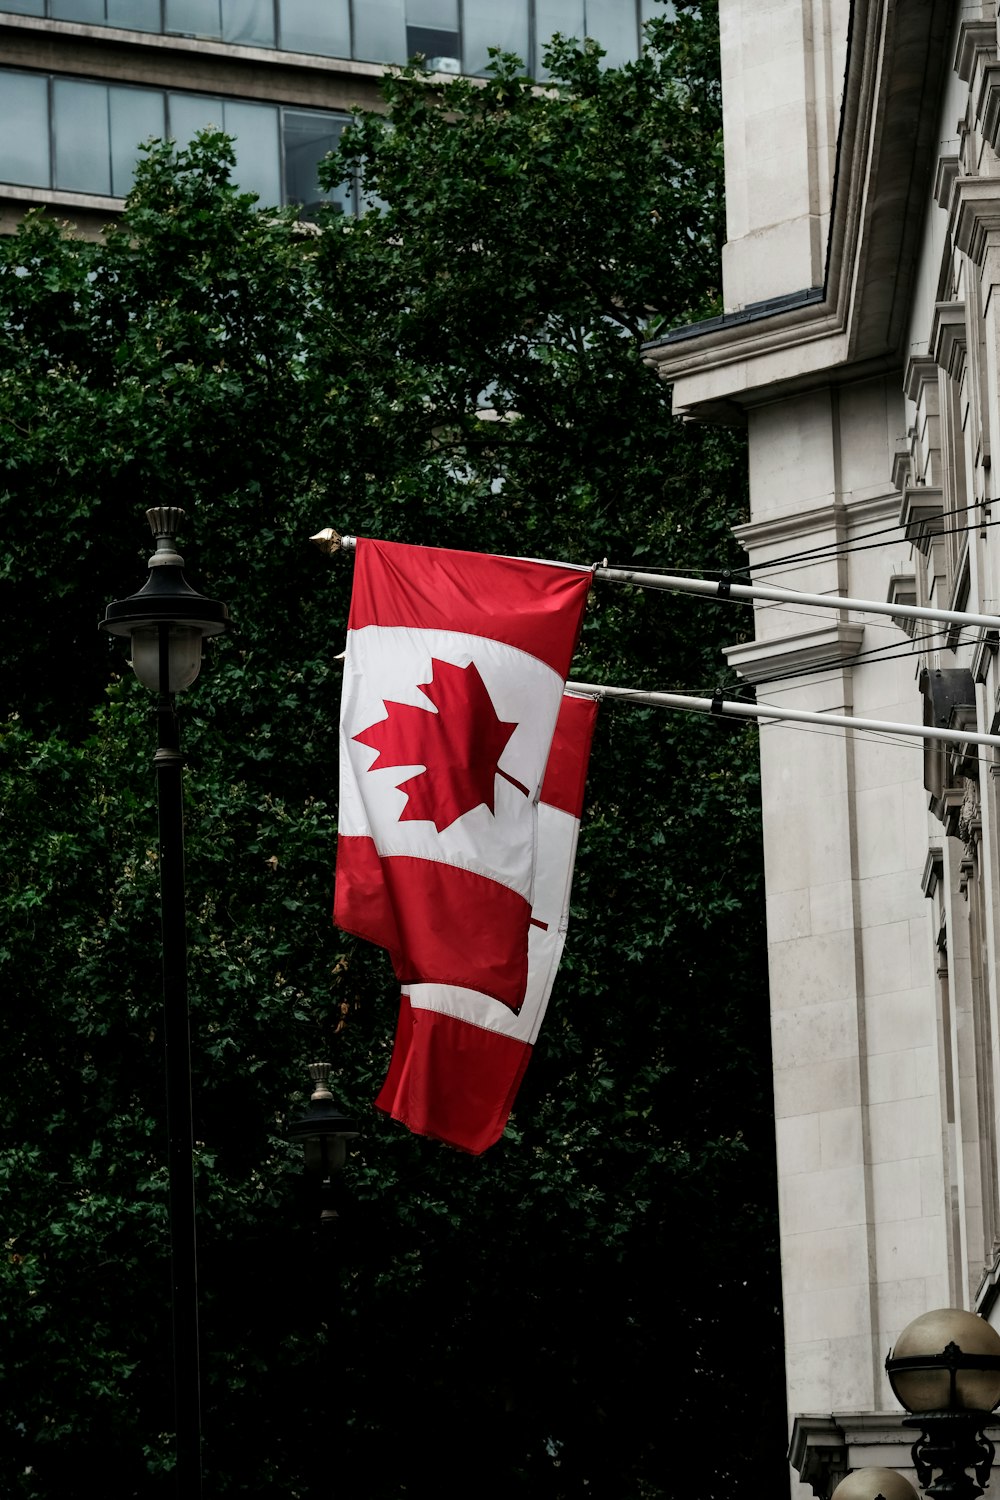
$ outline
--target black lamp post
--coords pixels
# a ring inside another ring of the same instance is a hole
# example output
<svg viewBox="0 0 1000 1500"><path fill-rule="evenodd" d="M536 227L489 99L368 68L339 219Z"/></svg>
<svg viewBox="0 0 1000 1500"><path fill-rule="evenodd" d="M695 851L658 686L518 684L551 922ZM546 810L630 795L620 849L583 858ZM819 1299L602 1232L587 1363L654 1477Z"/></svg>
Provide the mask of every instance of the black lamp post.
<svg viewBox="0 0 1000 1500"><path fill-rule="evenodd" d="M910 1414L902 1424L920 1433L911 1453L919 1482L927 1494L945 1500L973 1500L984 1493L994 1457L994 1446L984 1432L1000 1399L1000 1334L981 1317L961 1309L940 1309L923 1314L905 1327L885 1363L892 1390L901 1404ZM971 1468L975 1473L975 1481L966 1471Z"/></svg>
<svg viewBox="0 0 1000 1500"><path fill-rule="evenodd" d="M203 597L187 583L174 537L185 512L175 507L157 507L146 512L155 541L147 582L138 593L108 606L101 627L114 635L131 637L133 669L141 682L157 694L158 745L154 759L157 784L168 1149L177 1492L181 1500L199 1500L202 1495L196 1228L194 1190L192 1100L185 913L182 766L174 694L193 683L200 670L203 639L224 632L230 619L226 605Z"/></svg>
<svg viewBox="0 0 1000 1500"><path fill-rule="evenodd" d="M346 1142L360 1134L357 1122L338 1109L328 1086L331 1064L327 1062L317 1062L308 1065L307 1071L314 1085L307 1114L289 1125L290 1136L303 1142L306 1175L318 1195L320 1207L320 1232L332 1230L338 1216L335 1199L335 1179L346 1161Z"/></svg>

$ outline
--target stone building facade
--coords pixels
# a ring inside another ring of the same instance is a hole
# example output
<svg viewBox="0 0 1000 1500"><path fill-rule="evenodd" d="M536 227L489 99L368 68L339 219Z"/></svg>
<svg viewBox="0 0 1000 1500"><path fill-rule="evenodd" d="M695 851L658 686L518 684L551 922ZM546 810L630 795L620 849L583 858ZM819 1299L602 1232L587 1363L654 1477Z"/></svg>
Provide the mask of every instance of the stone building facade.
<svg viewBox="0 0 1000 1500"><path fill-rule="evenodd" d="M751 520L738 530L754 580L814 592L1000 614L1000 509L991 453L1000 446L1000 73L996 3L978 0L721 0L728 245L724 255L725 313L705 324L673 330L649 349L684 419L746 424L749 440ZM922 1311L950 1304L977 1310L1000 1326L1000 1191L998 1185L1000 871L999 759L987 747L922 748L920 741L768 723L760 731L786 1357L793 1493L826 1495L845 1469L873 1462L906 1468L908 1447L882 1367L899 1330ZM1000 724L1000 661L995 633L795 606L758 605L753 640L728 651L729 664L766 702L874 718L996 730Z"/></svg>

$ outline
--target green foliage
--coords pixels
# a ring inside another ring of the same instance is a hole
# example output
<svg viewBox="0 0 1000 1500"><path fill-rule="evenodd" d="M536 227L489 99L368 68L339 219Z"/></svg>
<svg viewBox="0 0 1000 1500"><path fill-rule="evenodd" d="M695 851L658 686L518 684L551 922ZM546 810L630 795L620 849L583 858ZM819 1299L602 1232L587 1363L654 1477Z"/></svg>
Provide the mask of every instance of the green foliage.
<svg viewBox="0 0 1000 1500"><path fill-rule="evenodd" d="M3 1494L31 1499L76 1492L92 1472L108 1497L169 1493L171 1463L157 861L147 697L96 625L106 601L138 584L148 548L141 511L159 501L184 505L191 579L230 605L235 623L183 704L208 1493L397 1497L403 1494L666 1497L684 1453L697 1448L705 1498L784 1480L755 739L727 725L608 705L595 744L569 941L553 1004L504 1141L478 1160L412 1137L369 1109L388 1062L397 998L385 956L334 931L329 919L335 834L338 673L351 566L322 557L305 539L327 523L366 535L558 558L715 569L731 564L744 490L739 440L678 425L639 347L658 327L712 311L719 240L719 111L712 6L685 5L634 67L603 71L595 49L556 40L542 91L499 56L489 80L434 88L413 72L386 81L386 115L359 118L330 174L360 174L373 203L359 220L331 215L318 233L234 189L225 138L148 149L124 218L95 246L37 214L0 245L0 686L0 817L5 835L0 970L7 995L0 1160ZM574 672L585 679L710 691L737 626L705 605L608 586L594 592ZM303 1106L301 1062L325 1054L335 1061L341 1100L364 1117L333 1256L318 1253L286 1122Z"/></svg>

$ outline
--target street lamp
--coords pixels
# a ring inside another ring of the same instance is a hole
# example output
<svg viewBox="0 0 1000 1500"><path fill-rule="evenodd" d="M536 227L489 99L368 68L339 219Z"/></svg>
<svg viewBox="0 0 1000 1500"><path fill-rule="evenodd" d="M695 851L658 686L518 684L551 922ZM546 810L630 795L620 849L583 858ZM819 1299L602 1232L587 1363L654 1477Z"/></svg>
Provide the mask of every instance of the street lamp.
<svg viewBox="0 0 1000 1500"><path fill-rule="evenodd" d="M886 1360L886 1370L895 1396L910 1414L902 1424L921 1433L911 1451L919 1483L928 1495L956 1500L975 1500L988 1482L995 1448L984 1432L1000 1399L1000 1335L983 1318L961 1309L939 1309L921 1315L904 1329ZM977 1484L965 1471L974 1468ZM935 1469L941 1476L932 1482Z"/></svg>
<svg viewBox="0 0 1000 1500"><path fill-rule="evenodd" d="M314 1085L308 1112L289 1126L290 1136L303 1142L306 1176L318 1189L320 1204L320 1231L332 1229L338 1215L335 1202L334 1179L345 1163L347 1142L360 1134L357 1122L338 1109L328 1086L331 1067L329 1061L308 1064L307 1071Z"/></svg>
<svg viewBox="0 0 1000 1500"><path fill-rule="evenodd" d="M866 1467L854 1471L845 1477L834 1490L830 1500L918 1500L917 1492L907 1479L895 1470L881 1467Z"/></svg>
<svg viewBox="0 0 1000 1500"><path fill-rule="evenodd" d="M200 671L202 640L226 631L230 615L224 604L203 597L187 583L174 539L184 511L165 505L146 512L155 542L146 583L137 593L108 605L101 627L111 634L131 638L133 667L139 680L157 695L158 745L154 759L158 804L164 1024L167 1110L177 1494L181 1500L200 1500L202 1493L196 1227L194 1189L193 1135L185 909L182 761L173 695L192 684Z"/></svg>

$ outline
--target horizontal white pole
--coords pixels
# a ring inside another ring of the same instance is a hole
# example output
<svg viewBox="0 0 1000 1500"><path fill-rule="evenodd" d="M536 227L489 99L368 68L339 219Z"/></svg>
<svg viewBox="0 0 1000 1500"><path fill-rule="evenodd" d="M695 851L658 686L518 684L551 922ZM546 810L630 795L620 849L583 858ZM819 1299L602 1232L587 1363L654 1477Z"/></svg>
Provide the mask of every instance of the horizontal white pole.
<svg viewBox="0 0 1000 1500"><path fill-rule="evenodd" d="M752 704L738 700L698 698L674 693L649 691L569 681L565 685L568 691L600 698L613 698L650 706L712 712L714 702L720 716L766 719L824 725L845 729L876 731L955 743L984 745L1000 749L1000 736L969 731L957 730L793 709L766 704Z"/></svg>
<svg viewBox="0 0 1000 1500"><path fill-rule="evenodd" d="M695 594L716 599L732 598L741 601L760 600L809 606L844 611L855 611L887 615L892 617L976 627L1000 631L1000 616L980 614L825 594L815 594L764 585L745 585L728 580L718 581L604 566L593 568L594 579L654 589ZM309 539L328 552L355 550L357 537L342 535L328 528Z"/></svg>
<svg viewBox="0 0 1000 1500"><path fill-rule="evenodd" d="M594 576L605 581L630 584L641 587L691 593L716 598L729 598L751 601L756 599L820 607L837 610L876 613L895 617L981 627L1000 631L1000 617L825 594L815 594L764 585L744 585L729 581L722 582L600 566L594 570Z"/></svg>

